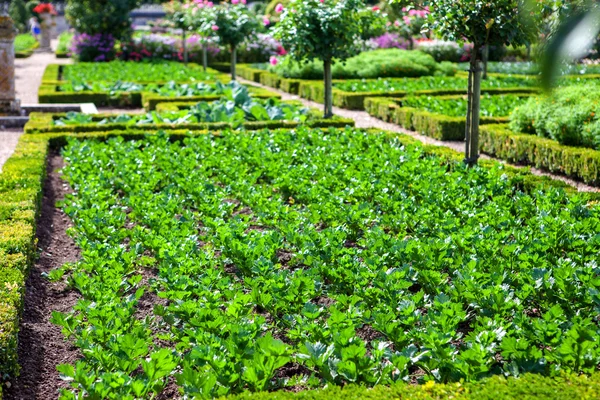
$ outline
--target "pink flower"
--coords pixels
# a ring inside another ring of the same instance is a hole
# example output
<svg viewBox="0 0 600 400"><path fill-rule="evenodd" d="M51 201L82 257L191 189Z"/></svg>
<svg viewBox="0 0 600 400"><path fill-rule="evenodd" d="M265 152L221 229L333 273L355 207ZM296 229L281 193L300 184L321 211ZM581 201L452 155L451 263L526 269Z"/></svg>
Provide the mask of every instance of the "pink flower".
<svg viewBox="0 0 600 400"><path fill-rule="evenodd" d="M216 25L214 25L210 28L214 31L218 31L219 29L220 28Z"/></svg>
<svg viewBox="0 0 600 400"><path fill-rule="evenodd" d="M278 3L275 8L275 10L278 14L279 13L283 12L284 8L282 4L280 3Z"/></svg>
<svg viewBox="0 0 600 400"><path fill-rule="evenodd" d="M283 46L279 45L277 49L277 54L281 56L286 55L287 53L287 52L284 48Z"/></svg>
<svg viewBox="0 0 600 400"><path fill-rule="evenodd" d="M241 3L245 5L247 2L246 0L241 0Z"/></svg>
<svg viewBox="0 0 600 400"><path fill-rule="evenodd" d="M277 65L278 61L276 57L275 56L271 56L269 61L272 66L273 64L273 66Z"/></svg>
<svg viewBox="0 0 600 400"><path fill-rule="evenodd" d="M321 3L324 3L324 0L320 0Z"/></svg>
<svg viewBox="0 0 600 400"><path fill-rule="evenodd" d="M266 26L270 25L270 21L268 17L266 15L263 19L263 23L265 27Z"/></svg>
<svg viewBox="0 0 600 400"><path fill-rule="evenodd" d="M234 5L239 3L239 0L231 0L231 3L234 4Z"/></svg>
<svg viewBox="0 0 600 400"><path fill-rule="evenodd" d="M378 11L381 9L377 6L373 6L375 7L372 7L372 11Z"/></svg>
<svg viewBox="0 0 600 400"><path fill-rule="evenodd" d="M206 3L206 6L209 7L213 7L214 3L213 5L213 2L210 2L210 1Z"/></svg>
<svg viewBox="0 0 600 400"><path fill-rule="evenodd" d="M394 24L396 27L400 26L400 24L399 20L395 20L394 23Z"/></svg>
<svg viewBox="0 0 600 400"><path fill-rule="evenodd" d="M407 16L403 16L403 19L406 25L410 25L411 19Z"/></svg>

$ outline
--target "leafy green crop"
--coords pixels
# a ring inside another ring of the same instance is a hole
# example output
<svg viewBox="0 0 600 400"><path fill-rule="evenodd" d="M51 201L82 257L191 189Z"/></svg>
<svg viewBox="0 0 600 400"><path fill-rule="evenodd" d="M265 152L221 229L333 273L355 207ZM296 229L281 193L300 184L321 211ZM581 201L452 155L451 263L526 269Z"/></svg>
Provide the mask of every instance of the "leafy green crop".
<svg viewBox="0 0 600 400"><path fill-rule="evenodd" d="M142 84L122 81L118 81L113 83L101 82L88 83L82 82L74 82L60 85L59 90L65 92L82 92L86 91L99 92L106 92L113 96L120 93L127 92L149 92L171 97L181 97L213 94L220 95L226 95L233 90L242 86L235 81L224 84L218 81L214 84L209 84L201 82L195 83L178 83L171 81L165 84Z"/></svg>
<svg viewBox="0 0 600 400"><path fill-rule="evenodd" d="M359 80L340 82L334 84L334 87L344 91L355 92L389 91L389 92L400 91L407 91L409 92L423 90L456 89L467 89L467 81L466 77L450 77L436 76L432 77L428 77L395 79ZM486 80L482 80L482 88L534 87L538 85L539 81L536 77L496 76L491 76Z"/></svg>
<svg viewBox="0 0 600 400"><path fill-rule="evenodd" d="M86 82L84 83L125 81L134 82L162 82L173 81L182 82L205 81L213 81L215 78L215 73L208 73L198 66L194 65L186 66L181 63L164 61L165 62L134 62L113 61L101 63L92 63L84 62L66 66L64 67L62 79L71 82Z"/></svg>
<svg viewBox="0 0 600 400"><path fill-rule="evenodd" d="M529 371L554 376L564 371L591 373L600 363L600 333L597 316L600 309L600 207L556 189L525 194L500 166L493 168L469 167L424 154L421 148L403 145L395 136L353 130L299 130L204 135L173 143L164 133L135 142L116 137L105 142L71 140L63 152L67 165L63 172L76 193L67 197L63 206L75 225L70 231L81 250L81 260L49 275L64 280L82 295L72 312L54 313L53 319L81 350L82 359L74 365L61 365L58 371L73 384L71 391L63 389L62 398L149 398L161 392L170 378L188 398L202 398L241 392L355 383L370 386L398 381L473 381L492 374L519 375Z"/></svg>
<svg viewBox="0 0 600 400"><path fill-rule="evenodd" d="M141 115L122 114L98 120L94 120L93 116L76 112L69 112L66 116L53 121L56 126L91 124L102 125L114 123L122 123L130 125L165 124L171 124L175 125L204 122L229 122L235 129L246 121L263 121L282 120L304 122L310 115L308 109L294 104L286 103L276 99L270 99L264 100L251 98L247 88L240 85L234 92L216 102L200 102L185 110L159 113L154 111Z"/></svg>
<svg viewBox="0 0 600 400"><path fill-rule="evenodd" d="M467 98L446 98L437 96L412 96L401 99L402 106L422 109L434 113L457 117L464 117L467 112ZM490 117L504 117L510 115L513 109L526 101L527 97L512 95L496 95L494 96L483 94L480 100L480 110L481 116Z"/></svg>

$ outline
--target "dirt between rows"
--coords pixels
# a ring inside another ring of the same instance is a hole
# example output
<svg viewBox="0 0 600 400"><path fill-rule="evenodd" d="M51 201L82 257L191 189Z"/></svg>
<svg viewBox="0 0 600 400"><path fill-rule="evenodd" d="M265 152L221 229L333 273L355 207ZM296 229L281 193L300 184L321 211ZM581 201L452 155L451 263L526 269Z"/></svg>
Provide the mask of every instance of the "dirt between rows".
<svg viewBox="0 0 600 400"><path fill-rule="evenodd" d="M50 322L52 311L70 312L78 299L78 293L67 288L62 282L52 283L41 275L68 262L74 262L78 260L80 253L72 238L66 234L66 229L72 226L70 219L55 204L71 191L66 182L61 179L58 170L63 167L63 160L57 152L49 155L47 167L47 177L44 186L41 215L37 227L39 258L31 268L27 281L19 336L18 355L21 368L20 376L5 384L5 400L46 400L58 398L59 390L68 386L59 376L55 366L64 363L73 363L78 359L80 354L76 347L65 340L60 328Z"/></svg>

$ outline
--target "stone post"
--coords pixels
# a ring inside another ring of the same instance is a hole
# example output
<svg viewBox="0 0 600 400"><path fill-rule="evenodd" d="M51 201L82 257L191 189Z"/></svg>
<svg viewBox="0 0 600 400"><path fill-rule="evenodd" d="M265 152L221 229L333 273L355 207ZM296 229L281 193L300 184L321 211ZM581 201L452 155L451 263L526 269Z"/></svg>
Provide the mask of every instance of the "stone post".
<svg viewBox="0 0 600 400"><path fill-rule="evenodd" d="M55 24L54 18L52 14L47 13L40 14L41 21L40 25L41 31L40 46L39 50L44 51L51 51L51 43L52 31Z"/></svg>
<svg viewBox="0 0 600 400"><path fill-rule="evenodd" d="M6 16L0 15L0 103L0 114L12 114L19 113L20 109L20 102L16 100L15 83L15 64L14 41L16 34L16 30L10 17Z"/></svg>

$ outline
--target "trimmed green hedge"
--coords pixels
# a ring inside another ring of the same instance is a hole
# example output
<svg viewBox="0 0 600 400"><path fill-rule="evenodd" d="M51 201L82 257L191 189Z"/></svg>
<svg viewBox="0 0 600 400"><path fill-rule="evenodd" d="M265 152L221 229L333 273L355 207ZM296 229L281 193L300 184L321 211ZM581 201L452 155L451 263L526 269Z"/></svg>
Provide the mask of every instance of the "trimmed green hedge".
<svg viewBox="0 0 600 400"><path fill-rule="evenodd" d="M566 375L558 378L554 378L531 374L526 374L518 378L506 378L498 376L471 383L458 383L440 384L428 383L421 385L413 385L402 383L391 386L378 386L371 388L354 385L349 385L343 388L335 386L320 390L301 391L296 393L280 391L276 392L247 393L220 398L231 400L314 400L320 399L337 400L398 400L407 399L430 400L448 399L465 400L535 400L596 399L600 398L600 372L589 376Z"/></svg>
<svg viewBox="0 0 600 400"><path fill-rule="evenodd" d="M365 108L368 113L387 122L392 122L397 124L408 130L413 130L419 133L444 141L455 141L464 140L466 125L465 118L459 117L453 117L445 115L433 113L415 108L401 106L396 99L390 98L376 98L365 98ZM480 124L495 124L508 122L508 117L481 117ZM455 98L458 96L443 96L447 98Z"/></svg>
<svg viewBox="0 0 600 400"><path fill-rule="evenodd" d="M0 174L0 288L0 358L0 379L18 374L19 368L17 361L17 343L20 314L22 310L25 282L29 272L29 268L36 255L36 220L39 214L43 183L46 171L46 158L48 141L40 135L22 135L14 153L4 165Z"/></svg>
<svg viewBox="0 0 600 400"><path fill-rule="evenodd" d="M517 133L510 130L507 125L489 125L480 127L480 136L479 141L481 151L485 153L510 162L529 165L555 173L563 174L591 185L600 185L600 151L587 148L567 146L550 139L543 138L530 134Z"/></svg>
<svg viewBox="0 0 600 400"><path fill-rule="evenodd" d="M190 123L184 124L157 124L135 125L123 123L109 123L101 125L89 124L53 126L52 121L67 115L63 113L53 114L43 113L31 113L29 121L23 131L28 134L39 133L75 133L137 130L150 131L163 130L167 131L178 130L220 130L232 128L231 123L223 122ZM320 111L311 108L312 119L305 124L311 127L336 127L355 126L355 120L335 116L331 119L318 118ZM249 121L242 124L243 128L248 130L271 129L292 129L302 124L295 121L287 121L275 120L273 121ZM197 102L175 102L171 103L159 103L156 111L177 111L187 108ZM114 117L114 114L98 114L93 116L93 121L100 121L105 118Z"/></svg>
<svg viewBox="0 0 600 400"><path fill-rule="evenodd" d="M31 134L21 136L15 152L5 164L0 175L0 287L8 289L0 291L0 378L4 379L17 375L19 371L17 360L17 339L26 278L35 256L35 240L36 222L40 212L43 183L46 173L46 159L49 147L59 148L65 145L68 137L105 140L111 137L120 136L126 139L137 139L148 134L147 130L134 128L126 131L118 130L100 132ZM425 398L469 398L502 400L521 396L526 399L543 398L598 398L600 391L600 375L594 375L590 378L571 376L561 379L556 379L534 375L526 375L519 379L506 379L498 377L472 384L424 385L420 386L400 385L370 389L349 386L345 388L332 387L323 391L307 391L296 394L288 392L245 394L231 397L235 399L257 398L262 399L312 399ZM550 186L563 188L573 194L577 191L563 182L533 175L526 169L506 166L502 167L517 189L528 191ZM439 156L446 162L461 162L463 155L451 149L424 144L409 136L388 132L397 137L404 145L420 145L427 154ZM190 132L187 128L169 131L172 140L179 140L191 135L207 134L207 130ZM498 162L491 160L481 160L481 166L497 166ZM600 198L597 193L579 194L595 201ZM381 133L381 130L371 129L371 133Z"/></svg>

